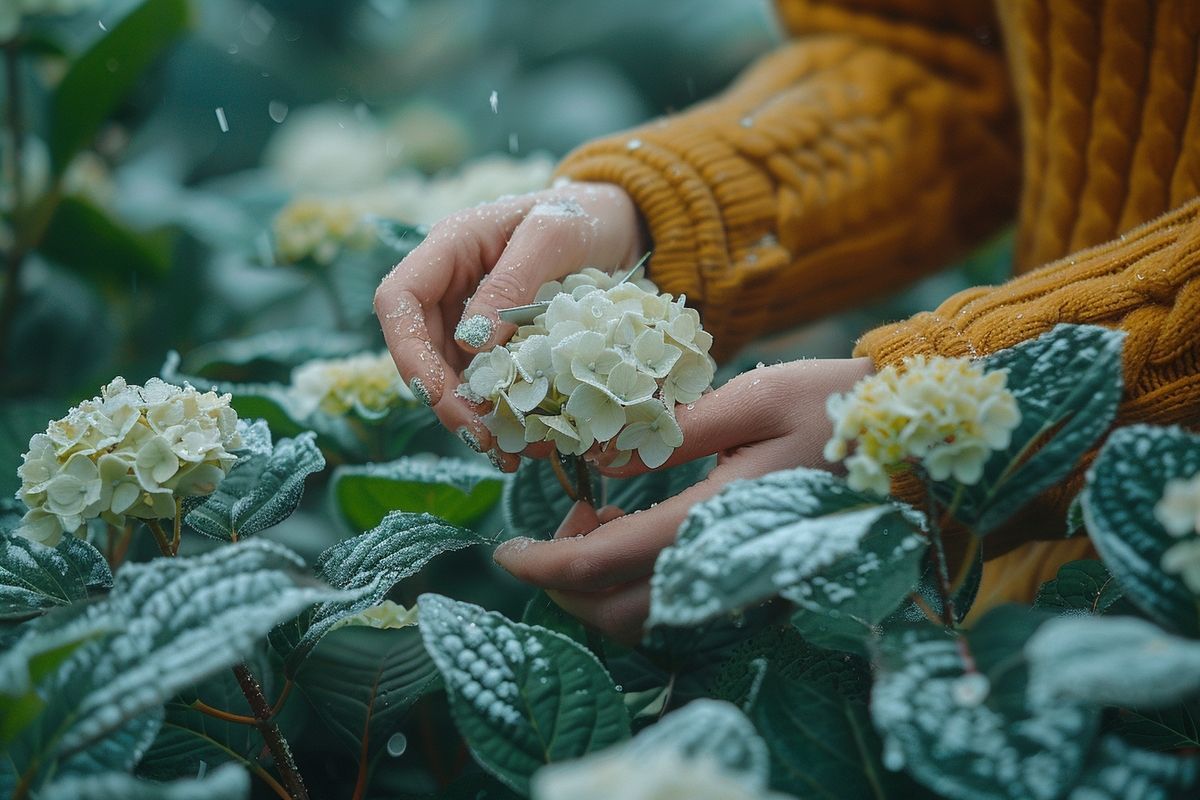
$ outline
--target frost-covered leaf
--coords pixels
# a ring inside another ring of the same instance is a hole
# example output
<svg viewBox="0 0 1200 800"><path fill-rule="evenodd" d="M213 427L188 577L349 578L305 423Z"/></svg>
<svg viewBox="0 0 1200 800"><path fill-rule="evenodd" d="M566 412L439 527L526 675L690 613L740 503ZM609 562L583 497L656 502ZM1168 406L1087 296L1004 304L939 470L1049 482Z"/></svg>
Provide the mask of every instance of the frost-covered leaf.
<svg viewBox="0 0 1200 800"><path fill-rule="evenodd" d="M195 375L219 375L223 378L196 378L206 383L193 385L201 386L227 378L237 380L246 375L253 375L256 379L283 382L289 381L292 369L309 360L343 357L359 353L374 346L372 340L358 333L333 331L323 328L311 326L291 329L273 329L249 336L206 343L188 351L186 360L187 371ZM179 367L179 360L171 362Z"/></svg>
<svg viewBox="0 0 1200 800"><path fill-rule="evenodd" d="M651 582L650 625L687 626L780 595L827 610L846 604L851 613L887 614L897 606L908 589L895 596L897 582L866 574L881 569L903 571L914 585L918 574L913 568L925 546L917 512L850 490L840 479L819 470L799 469L773 473L756 479L731 483L720 494L692 508L680 529L675 544L661 552Z"/></svg>
<svg viewBox="0 0 1200 800"><path fill-rule="evenodd" d="M491 508L499 498L505 482L505 476L486 463L453 458L406 457L388 463L338 467L333 473L331 488L338 509L355 530L366 530L375 526L391 511L400 511L433 514L451 524L464 525L471 523Z"/></svg>
<svg viewBox="0 0 1200 800"><path fill-rule="evenodd" d="M1109 725L1109 730L1139 748L1157 751L1184 750L1200 751L1200 700L1192 700L1187 703L1159 710L1119 709L1115 718Z"/></svg>
<svg viewBox="0 0 1200 800"><path fill-rule="evenodd" d="M1192 637L1200 635L1200 611L1195 596L1178 576L1166 573L1160 566L1164 552L1177 542L1155 519L1154 508L1162 497L1166 483L1172 478L1188 478L1200 472L1200 437L1180 429L1137 425L1118 429L1108 439L1089 472L1081 503L1089 535L1105 564L1119 582L1127 598L1160 623Z"/></svg>
<svg viewBox="0 0 1200 800"><path fill-rule="evenodd" d="M1087 762L1080 780L1067 796L1065 800L1183 800L1196 797L1197 788L1200 783L1200 759L1193 755L1169 755L1136 749L1115 736L1104 736L1098 742Z"/></svg>
<svg viewBox="0 0 1200 800"><path fill-rule="evenodd" d="M983 480L965 490L955 516L981 535L993 530L1046 489L1063 479L1113 422L1123 389L1121 358L1124 332L1094 326L1060 324L1044 335L990 355L982 360L987 370L1008 369L1007 385L1019 404L1022 418L1006 450L994 453L985 466ZM940 491L951 492L954 487L940 487Z"/></svg>
<svg viewBox="0 0 1200 800"><path fill-rule="evenodd" d="M291 675L320 639L342 620L378 604L398 582L418 572L436 556L488 541L474 531L449 524L428 514L393 512L371 531L334 544L319 556L315 569L317 577L344 593L338 600L321 604L274 630L270 638L272 645L286 659L285 670Z"/></svg>
<svg viewBox="0 0 1200 800"><path fill-rule="evenodd" d="M1081 611L1103 615L1116 605L1118 610L1125 605L1121 588L1102 562L1094 560L1078 560L1067 563L1060 567L1055 578L1044 583L1039 589L1033 605L1038 608L1062 612Z"/></svg>
<svg viewBox="0 0 1200 800"><path fill-rule="evenodd" d="M68 605L75 601L85 599L91 589L103 589L112 586L112 574L103 556L88 543L73 536L64 537L56 547L49 547L14 534L0 534L0 619L25 617L50 607Z"/></svg>
<svg viewBox="0 0 1200 800"><path fill-rule="evenodd" d="M569 512L572 503L557 480L548 459L523 459L518 472L505 484L502 501L506 529L511 535L535 538L548 538ZM702 479L712 466L712 459L700 459L692 462L667 469L653 471L628 479L603 479L602 485L598 475L593 474L594 496L629 513L642 510L677 494Z"/></svg>
<svg viewBox="0 0 1200 800"><path fill-rule="evenodd" d="M607 672L587 649L557 632L509 621L497 613L437 595L425 594L419 598L420 628L426 647L444 679L457 725L478 763L516 791L527 794L531 775L545 764L579 757L629 738L629 721L622 700Z"/></svg>
<svg viewBox="0 0 1200 800"><path fill-rule="evenodd" d="M314 602L340 599L340 593L312 583L297 573L304 561L280 545L259 541L221 548L194 558L159 559L146 564L127 564L119 573L108 599L87 610L86 618L107 622L114 631L77 649L41 687L47 706L35 724L18 735L9 751L20 772L48 767L53 760L84 749L148 711L157 707L185 687L245 658L272 626Z"/></svg>
<svg viewBox="0 0 1200 800"><path fill-rule="evenodd" d="M1076 781L1096 729L1097 711L1065 703L1037 704L1026 693L1028 670L1020 655L1022 646L1046 618L1020 606L1005 606L988 613L962 639L930 624L893 630L882 641L878 677L871 697L871 714L885 741L884 764L893 770L905 767L912 776L941 796L957 800L1050 800L1059 796ZM965 644L977 671L969 671L961 649Z"/></svg>
<svg viewBox="0 0 1200 800"><path fill-rule="evenodd" d="M720 700L698 699L667 715L659 722L645 729L626 746L632 754L639 757L659 748L672 748L688 759L703 758L716 762L728 775L735 777L751 791L760 791L767 786L770 768L767 747L748 718L734 705Z"/></svg>
<svg viewBox="0 0 1200 800"><path fill-rule="evenodd" d="M245 769L236 765L222 765L203 778L183 779L162 783L139 779L127 774L116 772L86 776L73 776L57 780L37 793L36 800L218 800L237 800L250 796L250 778Z"/></svg>
<svg viewBox="0 0 1200 800"><path fill-rule="evenodd" d="M239 458L230 472L213 493L189 510L185 519L188 526L205 535L225 541L234 541L257 533L278 523L290 515L300 503L305 477L324 468L325 460L315 443L313 433L303 433L292 439L283 439L275 443L270 453L259 452L239 453Z"/></svg>
<svg viewBox="0 0 1200 800"><path fill-rule="evenodd" d="M1099 617L1088 615L1072 615L1053 619L1042 625L1025 646L1025 656L1029 666L1029 689L1031 701L1049 704L1058 701L1150 709L1168 706L1180 701L1200 690L1200 642L1171 635L1152 623L1136 617Z"/></svg>
<svg viewBox="0 0 1200 800"><path fill-rule="evenodd" d="M426 651L417 629L373 629L354 626L337 630L325 637L300 668L296 680L312 707L351 756L357 760L366 742L371 753L384 746L414 702L440 685L440 675Z"/></svg>
<svg viewBox="0 0 1200 800"><path fill-rule="evenodd" d="M161 728L164 716L162 708L156 706L122 724L119 728L59 762L54 775L101 775L112 771L131 772L151 746Z"/></svg>
<svg viewBox="0 0 1200 800"><path fill-rule="evenodd" d="M772 788L802 797L828 799L915 796L897 791L899 787L907 788L908 780L903 774L886 771L881 762L881 742L872 727L867 705L813 681L785 678L773 668L768 670L749 713L769 750Z"/></svg>

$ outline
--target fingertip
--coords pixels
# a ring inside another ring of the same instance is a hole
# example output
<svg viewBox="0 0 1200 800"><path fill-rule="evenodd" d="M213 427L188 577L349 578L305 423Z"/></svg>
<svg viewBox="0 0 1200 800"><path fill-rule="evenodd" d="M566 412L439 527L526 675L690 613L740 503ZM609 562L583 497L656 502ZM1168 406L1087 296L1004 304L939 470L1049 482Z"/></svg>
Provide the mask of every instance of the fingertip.
<svg viewBox="0 0 1200 800"><path fill-rule="evenodd" d="M511 574L515 574L513 567L516 560L523 551L536 541L528 537L515 537L498 545L493 552L493 561Z"/></svg>

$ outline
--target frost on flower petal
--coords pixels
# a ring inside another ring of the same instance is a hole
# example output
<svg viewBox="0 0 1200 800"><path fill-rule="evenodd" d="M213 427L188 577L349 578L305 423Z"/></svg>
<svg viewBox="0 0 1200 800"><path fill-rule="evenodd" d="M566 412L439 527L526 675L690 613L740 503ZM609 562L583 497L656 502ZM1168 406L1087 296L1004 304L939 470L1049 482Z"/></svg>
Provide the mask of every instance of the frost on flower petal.
<svg viewBox="0 0 1200 800"><path fill-rule="evenodd" d="M682 442L682 434L671 412L675 401L692 402L710 388L716 367L707 353L713 338L701 329L699 314L668 294L662 294L637 272L618 285L610 273L587 267L579 273L543 285L535 296L548 307L530 323L521 327L506 345L476 356L463 375L459 394L481 398L494 404L485 421L501 440L500 449L517 453L518 444L549 441L563 454L580 455L597 442L606 448L616 441L616 464L628 461L631 450L637 450L648 465L660 466Z"/></svg>
<svg viewBox="0 0 1200 800"><path fill-rule="evenodd" d="M139 387L117 378L101 389L101 394L70 409L63 418L51 422L45 432L33 435L18 471L22 484L17 496L28 508L17 533L54 546L64 533L75 533L88 521L99 517L118 527L124 525L126 517L157 518L174 516L177 499L211 493L236 461L232 451L242 446L229 396L168 384L156 378Z"/></svg>
<svg viewBox="0 0 1200 800"><path fill-rule="evenodd" d="M1015 398L1007 388L1007 371L986 372L968 359L918 356L905 360L901 369L891 366L861 380L848 394L829 396L826 409L834 428L833 438L825 445L825 457L831 461L846 460L849 485L858 490L886 494L889 487L888 472L911 462L921 463L934 481L952 480L967 486L979 482L992 451L1007 448L1021 417Z"/></svg>
<svg viewBox="0 0 1200 800"><path fill-rule="evenodd" d="M377 353L362 353L342 358L310 360L293 370L288 393L298 417L304 418L318 410L334 416L343 416L353 412L370 419L379 418L395 407L415 405L416 398L400 376L389 353L385 350Z"/></svg>

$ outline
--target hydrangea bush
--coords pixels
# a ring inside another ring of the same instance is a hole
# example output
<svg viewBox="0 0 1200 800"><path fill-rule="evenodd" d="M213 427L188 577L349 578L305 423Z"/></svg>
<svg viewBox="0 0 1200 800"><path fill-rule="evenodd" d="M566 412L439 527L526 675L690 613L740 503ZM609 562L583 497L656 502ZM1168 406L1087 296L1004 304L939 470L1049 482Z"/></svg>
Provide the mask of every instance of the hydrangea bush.
<svg viewBox="0 0 1200 800"><path fill-rule="evenodd" d="M1110 329L1068 326L982 359L917 358L880 372L828 405L835 432L825 454L848 474L794 468L735 483L693 508L654 567L647 631L632 648L601 637L492 566L491 548L511 536L549 537L572 504L549 459L526 459L515 476L503 475L440 427L392 368L367 309L380 274L421 238L421 225L458 208L544 183L547 159L493 157L429 179L401 172L405 163L435 170L461 159L467 125L443 118L410 162L387 143L418 111L375 118L344 105L278 135L247 196L163 183L159 161L139 170L120 145L136 74L195 18L186 0L105 4L58 47L52 14L86 2L0 3L5 62L22 68L34 136L5 139L25 183L0 186L0 244L27 254L17 345L39 357L0 368L0 378L69 371L75 381L46 403L0 403L0 798L71 800L278 798L624 799L955 798L1070 800L1200 796L1200 435L1171 426L1117 426L1123 337ZM698 315L639 276L623 283L588 269L542 289L547 312L472 366L462 393L494 403L493 424L513 451L544 441L572 459L592 447L662 465L679 441L672 413L716 382ZM983 557L1016 522L1040 536L1087 536L1098 557L1066 563L1029 606L974 610ZM706 461L616 481L582 470L575 480L629 513L648 508L703 478ZM96 291L107 317L149 360L118 371L93 346L106 327L61 313L80 283ZM143 224L179 226L171 295L162 288L167 256L125 218L140 202ZM248 4L240 32L243 48L271 22L263 5ZM1064 485L1078 492L1068 511L1029 504ZM245 120L218 112L207 135L235 138ZM50 369L56 334L80 360ZM263 109L276 126L289 110L276 99ZM263 201L264 176L287 188ZM188 345L161 362L163 341Z"/></svg>

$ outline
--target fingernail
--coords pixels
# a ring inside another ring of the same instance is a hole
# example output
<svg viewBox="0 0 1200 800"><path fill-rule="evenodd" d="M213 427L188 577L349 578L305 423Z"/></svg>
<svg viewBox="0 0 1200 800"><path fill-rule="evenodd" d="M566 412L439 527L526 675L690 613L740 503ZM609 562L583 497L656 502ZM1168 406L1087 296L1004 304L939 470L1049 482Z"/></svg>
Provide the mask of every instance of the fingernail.
<svg viewBox="0 0 1200 800"><path fill-rule="evenodd" d="M477 453L484 453L483 449L477 436L467 427L463 426L458 428L456 432L459 439L465 443L469 447Z"/></svg>
<svg viewBox="0 0 1200 800"><path fill-rule="evenodd" d="M493 466L501 472L505 472L505 462L501 455L495 450L488 450L487 455Z"/></svg>
<svg viewBox="0 0 1200 800"><path fill-rule="evenodd" d="M423 381L418 377L413 377L409 382L410 389L415 397L426 406L432 406L432 399L430 394Z"/></svg>
<svg viewBox="0 0 1200 800"><path fill-rule="evenodd" d="M459 322L454 333L455 339L473 348L481 348L490 339L496 324L488 317L476 314Z"/></svg>

